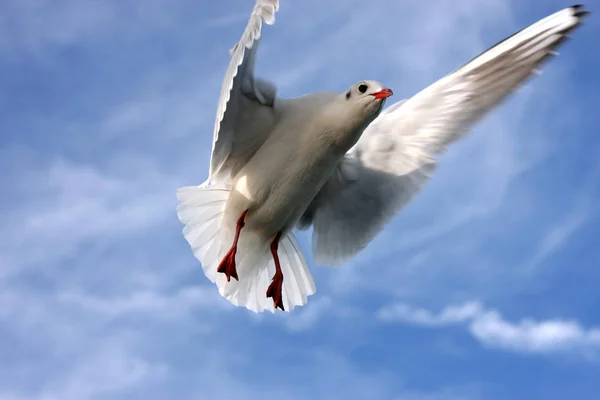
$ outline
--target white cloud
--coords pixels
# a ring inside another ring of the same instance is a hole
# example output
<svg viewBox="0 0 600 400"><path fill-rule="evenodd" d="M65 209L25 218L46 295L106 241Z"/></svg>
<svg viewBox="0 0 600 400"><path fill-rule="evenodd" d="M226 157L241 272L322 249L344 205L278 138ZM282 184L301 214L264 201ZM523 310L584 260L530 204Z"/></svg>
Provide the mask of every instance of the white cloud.
<svg viewBox="0 0 600 400"><path fill-rule="evenodd" d="M386 308L379 311L378 317L387 321L400 321L416 325L421 325L434 327L437 326L443 326L453 324L464 323L472 319L476 316L481 313L482 309L481 305L477 301L460 306L452 306L445 308L438 314L433 314L429 311L424 309L416 309L406 304L397 304Z"/></svg>
<svg viewBox="0 0 600 400"><path fill-rule="evenodd" d="M508 350L521 353L551 354L556 353L571 353L600 352L600 328L584 328L578 322L558 319L539 321L527 318L515 323L508 321L496 310L487 310L478 302L472 302L457 306L448 306L436 314L426 309L416 308L403 303L388 306L379 310L377 317L381 320L387 322L397 322L419 326L440 328L445 326L456 325L466 327L473 337L487 347Z"/></svg>
<svg viewBox="0 0 600 400"><path fill-rule="evenodd" d="M600 351L600 328L585 329L578 322L561 320L536 321L531 319L524 319L515 324L505 320L497 311L489 311L473 319L469 328L472 334L485 345L520 352L543 353L550 353L566 351L583 351L587 350Z"/></svg>

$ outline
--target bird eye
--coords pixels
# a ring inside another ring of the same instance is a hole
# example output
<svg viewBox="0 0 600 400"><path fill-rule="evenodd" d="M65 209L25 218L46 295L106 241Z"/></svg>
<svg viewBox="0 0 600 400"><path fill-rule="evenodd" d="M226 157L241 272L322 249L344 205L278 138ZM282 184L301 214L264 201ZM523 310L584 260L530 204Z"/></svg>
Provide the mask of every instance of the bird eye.
<svg viewBox="0 0 600 400"><path fill-rule="evenodd" d="M368 87L366 84L360 84L358 87L359 92L364 94L367 91Z"/></svg>

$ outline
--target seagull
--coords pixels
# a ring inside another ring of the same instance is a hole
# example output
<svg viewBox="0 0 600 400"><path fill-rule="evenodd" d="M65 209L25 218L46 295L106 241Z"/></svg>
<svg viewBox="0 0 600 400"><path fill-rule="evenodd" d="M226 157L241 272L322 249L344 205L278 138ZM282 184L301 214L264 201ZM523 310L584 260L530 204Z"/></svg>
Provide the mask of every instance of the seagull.
<svg viewBox="0 0 600 400"><path fill-rule="evenodd" d="M305 304L316 289L308 264L293 232L313 227L312 248L317 265L340 266L365 248L384 227L423 187L436 168L435 157L470 131L473 125L504 100L528 78L538 73L540 65L556 53L556 49L589 13L580 5L565 8L540 20L502 41L407 100L402 100L383 109L393 91L378 81L361 80L342 92L323 91L289 99L277 97L277 85L253 74L263 24L273 25L280 0L257 0L241 39L230 51L231 58L221 89L217 110L208 178L201 185L178 188L177 215L184 225L183 234L203 268L206 277L217 286L220 294L232 304L257 312L282 310L287 312Z"/></svg>

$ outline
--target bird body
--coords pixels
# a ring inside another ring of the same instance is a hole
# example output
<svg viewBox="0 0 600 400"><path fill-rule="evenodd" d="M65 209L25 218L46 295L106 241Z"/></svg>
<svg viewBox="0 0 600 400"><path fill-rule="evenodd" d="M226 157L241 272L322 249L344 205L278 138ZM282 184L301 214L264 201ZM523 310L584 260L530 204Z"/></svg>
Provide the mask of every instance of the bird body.
<svg viewBox="0 0 600 400"><path fill-rule="evenodd" d="M378 107L373 108L372 112L364 115L358 112L354 113L343 108L350 102L338 93L316 93L299 98L286 100L275 106L271 133L250 159L235 175L232 180L232 190L225 208L225 214L229 222L235 221L244 210L249 210L245 229L258 232L270 239L279 232L287 232L295 226L322 187L332 174L348 150L355 144L363 130L378 115ZM355 118L339 117L345 112L352 114ZM381 85L372 81L370 86L378 89ZM269 175L264 171L278 171Z"/></svg>
<svg viewBox="0 0 600 400"><path fill-rule="evenodd" d="M565 8L535 23L504 40L410 98L382 109L392 92L377 81L360 81L344 92L319 92L292 99L278 99L275 84L254 75L254 66L263 22L272 25L280 0L257 0L242 38L231 51L231 60L223 81L215 125L209 177L203 184L178 189L178 216L185 226L183 232L209 279L216 284L221 295L234 304L258 312L279 309L287 311L304 304L316 290L308 264L294 236L293 229L313 227L313 254L320 265L338 266L354 256L420 191L436 168L436 156L467 133L476 122L503 101L547 60L587 13L579 6Z"/></svg>

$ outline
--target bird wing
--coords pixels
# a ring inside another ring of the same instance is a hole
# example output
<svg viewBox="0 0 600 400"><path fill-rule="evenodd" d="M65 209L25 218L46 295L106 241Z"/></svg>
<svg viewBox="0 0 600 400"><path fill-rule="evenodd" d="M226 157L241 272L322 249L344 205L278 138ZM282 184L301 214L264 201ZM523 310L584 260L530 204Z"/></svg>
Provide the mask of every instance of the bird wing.
<svg viewBox="0 0 600 400"><path fill-rule="evenodd" d="M556 54L554 50L580 22L586 13L580 5L564 9L533 24L492 47L457 70L441 79L406 101L395 104L385 110L365 131L357 143L345 156L338 169L321 190L300 221L300 228L313 224L313 251L317 262L324 265L338 265L352 257L370 242L389 220L419 192L437 166L434 157L468 132L475 123L502 101L536 70L550 55Z"/></svg>
<svg viewBox="0 0 600 400"><path fill-rule="evenodd" d="M215 122L209 174L209 180L221 167L225 162L230 154L236 137L236 119L240 110L243 105L240 100L242 95L258 104L272 108L276 93L276 87L271 83L254 77L255 58L260 40L263 22L272 25L275 21L275 14L279 7L279 0L257 0L241 38L231 51L231 59L222 84Z"/></svg>

